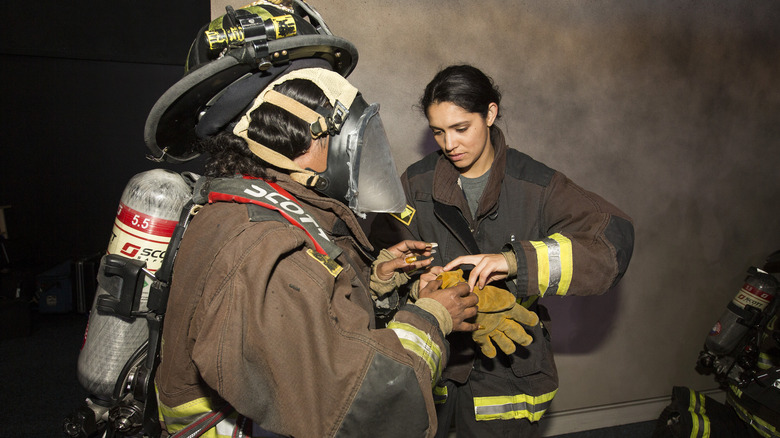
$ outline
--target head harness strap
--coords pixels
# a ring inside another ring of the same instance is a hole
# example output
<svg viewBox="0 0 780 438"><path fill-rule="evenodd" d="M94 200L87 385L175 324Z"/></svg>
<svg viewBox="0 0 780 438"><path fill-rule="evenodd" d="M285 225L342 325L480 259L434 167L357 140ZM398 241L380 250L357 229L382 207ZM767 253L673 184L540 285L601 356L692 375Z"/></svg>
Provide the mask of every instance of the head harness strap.
<svg viewBox="0 0 780 438"><path fill-rule="evenodd" d="M328 124L322 116L299 102L273 90L277 84L294 79L304 79L312 81L320 88L334 107L333 123L340 129L348 114L347 110L352 104L359 91L339 74L329 70L318 68L307 68L293 71L274 81L260 93L251 106L240 119L233 129L234 134L246 140L251 151L260 158L270 164L289 171L292 179L306 186L314 187L319 179L315 172L301 168L289 158L253 140L248 137L248 128L251 121L250 114L265 102L281 107L310 124L313 130L321 130L320 132L312 131L312 137L317 138L328 132Z"/></svg>

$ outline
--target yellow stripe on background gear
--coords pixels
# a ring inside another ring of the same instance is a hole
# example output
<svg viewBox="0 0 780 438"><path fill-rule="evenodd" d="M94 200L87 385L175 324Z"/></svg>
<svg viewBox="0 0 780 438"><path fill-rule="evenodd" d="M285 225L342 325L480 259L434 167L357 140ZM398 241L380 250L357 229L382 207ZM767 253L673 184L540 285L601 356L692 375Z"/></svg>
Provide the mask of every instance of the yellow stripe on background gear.
<svg viewBox="0 0 780 438"><path fill-rule="evenodd" d="M531 241L532 246L535 248L538 268L538 283L540 296L543 296L550 291L557 295L566 295L570 287L573 275L573 252L571 240L559 233L556 233L540 241Z"/></svg>
<svg viewBox="0 0 780 438"><path fill-rule="evenodd" d="M772 357L768 354L764 352L760 352L757 361L757 368L764 370L769 370L774 368L774 362Z"/></svg>
<svg viewBox="0 0 780 438"><path fill-rule="evenodd" d="M524 418L530 421L535 422L540 420L548 408L557 391L557 388L555 391L538 396L534 396L523 394L511 396L474 397L475 415L477 421L520 419Z"/></svg>
<svg viewBox="0 0 780 438"><path fill-rule="evenodd" d="M437 383L441 374L443 367L441 351L434 341L424 332L409 324L401 323L392 320L387 327L395 332L404 348L414 353L427 363L431 372L432 386Z"/></svg>
<svg viewBox="0 0 780 438"><path fill-rule="evenodd" d="M689 408L688 409L691 415L692 427L690 438L709 438L711 425L708 416L704 415L706 411L705 404L705 398L703 394L700 394L692 390L689 390L690 394Z"/></svg>
<svg viewBox="0 0 780 438"><path fill-rule="evenodd" d="M759 417L752 414L739 404L738 401L731 397L730 402L731 406L735 408L735 411L742 420L747 423L761 436L767 438L774 438L780 436L776 428Z"/></svg>
<svg viewBox="0 0 780 438"><path fill-rule="evenodd" d="M707 416L702 415L694 413L691 413L692 421L692 428L690 438L710 438L710 422Z"/></svg>

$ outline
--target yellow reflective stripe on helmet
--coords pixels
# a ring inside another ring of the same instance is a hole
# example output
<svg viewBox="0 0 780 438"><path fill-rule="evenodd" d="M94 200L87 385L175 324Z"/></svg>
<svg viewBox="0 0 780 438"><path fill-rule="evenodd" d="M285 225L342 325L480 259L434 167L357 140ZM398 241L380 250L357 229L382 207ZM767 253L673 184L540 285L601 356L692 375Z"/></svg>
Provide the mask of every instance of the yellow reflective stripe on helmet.
<svg viewBox="0 0 780 438"><path fill-rule="evenodd" d="M532 422L539 421L549 407L551 402L557 391L558 390L538 396L534 396L523 394L508 396L474 397L475 415L477 421L520 419L525 418Z"/></svg>
<svg viewBox="0 0 780 438"><path fill-rule="evenodd" d="M566 295L570 286L573 274L573 256L571 240L559 233L556 233L539 241L532 241L530 242L536 251L538 270L538 283L540 295L544 296L545 294L550 293L558 295Z"/></svg>
<svg viewBox="0 0 780 438"><path fill-rule="evenodd" d="M389 323L387 327L395 332L404 348L418 356L428 364L431 372L432 385L438 381L443 367L441 351L436 343L424 332L409 324L398 322L394 320Z"/></svg>
<svg viewBox="0 0 780 438"><path fill-rule="evenodd" d="M689 389L690 400L688 410L691 414L692 426L690 437L693 438L710 438L710 422L708 417L704 415L706 411L705 404L705 399L704 395Z"/></svg>

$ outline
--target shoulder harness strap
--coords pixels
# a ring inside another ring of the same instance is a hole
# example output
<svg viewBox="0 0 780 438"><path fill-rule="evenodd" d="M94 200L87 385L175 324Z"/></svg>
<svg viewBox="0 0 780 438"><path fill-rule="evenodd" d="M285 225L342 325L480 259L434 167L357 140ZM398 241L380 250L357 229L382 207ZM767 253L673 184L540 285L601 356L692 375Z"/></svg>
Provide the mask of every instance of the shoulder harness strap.
<svg viewBox="0 0 780 438"><path fill-rule="evenodd" d="M311 240L318 254L325 255L334 260L341 254L342 250L328 238L326 233L316 221L292 195L277 184L260 179L230 178L218 178L214 179L202 178L196 183L194 198L195 202L203 203L224 202L235 202L255 205L274 212L270 215L258 208L249 208L250 219L254 221L269 220L284 220L304 231Z"/></svg>

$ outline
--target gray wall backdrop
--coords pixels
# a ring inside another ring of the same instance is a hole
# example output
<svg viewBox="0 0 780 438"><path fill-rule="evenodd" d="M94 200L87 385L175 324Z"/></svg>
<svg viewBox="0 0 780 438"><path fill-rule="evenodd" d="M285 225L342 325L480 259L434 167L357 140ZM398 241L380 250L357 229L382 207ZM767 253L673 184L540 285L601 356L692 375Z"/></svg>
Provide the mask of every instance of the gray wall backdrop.
<svg viewBox="0 0 780 438"><path fill-rule="evenodd" d="M493 77L503 92L501 125L511 145L561 171L586 188L603 195L635 218L637 244L631 266L620 285L601 297L544 298L553 318L553 339L562 384L552 409L559 411L670 395L673 384L705 389L717 387L713 379L695 373L695 360L710 328L741 285L745 270L780 248L778 168L780 156L780 3L769 1L691 2L657 1L564 1L446 0L410 1L310 0L334 33L354 42L361 55L351 80L370 101L379 101L399 172L435 147L423 116L413 107L426 84L440 67L459 62L473 63ZM212 15L221 15L228 1L212 0Z"/></svg>

